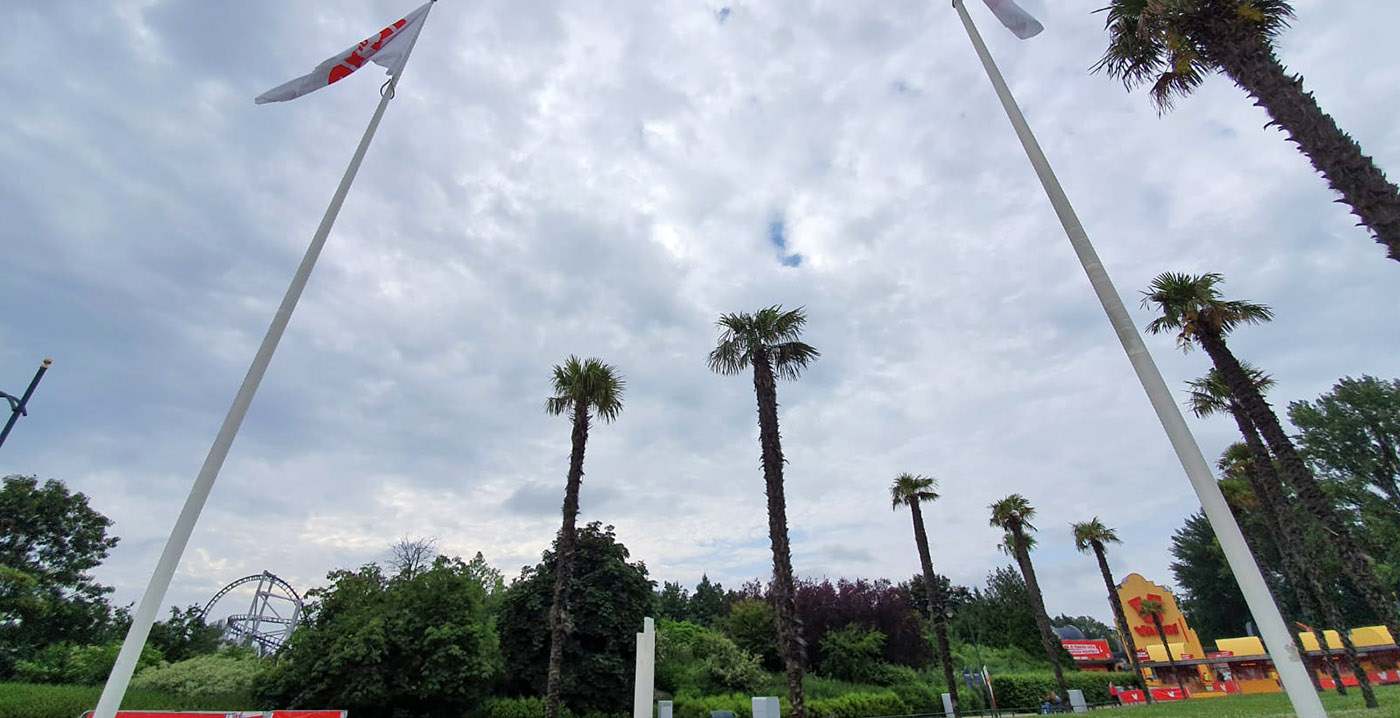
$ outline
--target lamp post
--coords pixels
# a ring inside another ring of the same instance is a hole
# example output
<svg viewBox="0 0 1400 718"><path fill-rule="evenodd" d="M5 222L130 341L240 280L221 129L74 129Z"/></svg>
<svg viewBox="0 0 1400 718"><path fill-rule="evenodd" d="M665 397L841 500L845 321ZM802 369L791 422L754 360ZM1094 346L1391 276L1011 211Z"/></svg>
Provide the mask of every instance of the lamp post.
<svg viewBox="0 0 1400 718"><path fill-rule="evenodd" d="M0 433L0 446L2 446L20 416L27 415L27 404L42 378L52 363L51 359L45 358L28 387L21 397L17 398L0 390L0 397L8 401L10 405L11 415Z"/></svg>

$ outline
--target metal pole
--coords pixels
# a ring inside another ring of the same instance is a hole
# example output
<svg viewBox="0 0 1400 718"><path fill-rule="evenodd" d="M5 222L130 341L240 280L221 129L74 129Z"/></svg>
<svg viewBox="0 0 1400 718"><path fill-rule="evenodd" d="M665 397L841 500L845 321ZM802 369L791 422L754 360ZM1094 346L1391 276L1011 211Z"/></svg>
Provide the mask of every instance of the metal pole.
<svg viewBox="0 0 1400 718"><path fill-rule="evenodd" d="M52 363L51 359L45 358L22 397L17 401L10 395L0 392L0 396L8 400L11 405L11 414L4 427L0 432L0 446L2 446L21 415L27 415L27 404L37 387L40 381Z"/></svg>
<svg viewBox="0 0 1400 718"><path fill-rule="evenodd" d="M1170 392L1088 238L1085 231L961 0L952 0L963 25L1084 270L1125 351L1199 499L1261 633L1284 688L1299 718L1323 718L1327 715L1308 676L1306 668L1238 526Z"/></svg>
<svg viewBox="0 0 1400 718"><path fill-rule="evenodd" d="M132 618L132 623L100 698L93 718L114 718L133 673L157 612L210 491L306 284L400 78L401 72L387 82L381 92L381 99L282 301L242 383L180 513L146 590ZM417 39L415 34L403 60L405 65Z"/></svg>

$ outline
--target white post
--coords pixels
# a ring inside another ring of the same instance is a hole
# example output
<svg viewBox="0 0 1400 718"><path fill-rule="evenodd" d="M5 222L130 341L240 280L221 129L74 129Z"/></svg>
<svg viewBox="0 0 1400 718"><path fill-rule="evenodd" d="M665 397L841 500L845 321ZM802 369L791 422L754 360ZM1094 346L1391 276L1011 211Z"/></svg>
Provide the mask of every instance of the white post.
<svg viewBox="0 0 1400 718"><path fill-rule="evenodd" d="M92 718L114 718L131 679L155 617L164 599L173 575L219 472L302 293L399 80L417 37L415 33L400 65L400 72L394 75L381 92L382 96L342 179L268 329L182 508L147 587L132 618L132 623L102 692Z"/></svg>
<svg viewBox="0 0 1400 718"><path fill-rule="evenodd" d="M652 718L652 705L654 690L654 675L656 642L654 622L650 616L644 619L643 631L637 634L637 645L635 665L634 705L633 718Z"/></svg>
<svg viewBox="0 0 1400 718"><path fill-rule="evenodd" d="M988 76L1060 220L1066 234L1125 351L1199 499L1260 631L1286 692L1299 718L1323 718L1327 715L1310 680L1304 664L1236 522L1172 396L1088 238L1085 231L961 0L952 0Z"/></svg>

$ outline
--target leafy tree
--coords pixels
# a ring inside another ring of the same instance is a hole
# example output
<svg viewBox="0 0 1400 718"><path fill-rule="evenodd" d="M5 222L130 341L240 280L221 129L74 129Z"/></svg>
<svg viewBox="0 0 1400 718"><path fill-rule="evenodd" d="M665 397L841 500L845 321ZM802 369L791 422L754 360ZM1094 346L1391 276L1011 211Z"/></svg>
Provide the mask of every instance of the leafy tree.
<svg viewBox="0 0 1400 718"><path fill-rule="evenodd" d="M1031 539L1026 532L1036 530L1030 521L1035 515L1035 510L1021 494L1012 494L989 506L991 513L990 524L1004 530L1025 582L1043 649L1052 666L1062 701L1068 702L1068 693L1059 656L1063 649L1053 631L1030 557Z"/></svg>
<svg viewBox="0 0 1400 718"><path fill-rule="evenodd" d="M735 603L721 624L724 632L741 648L759 658L764 670L777 671L783 669L776 638L775 613L771 605L764 600L752 599L744 599Z"/></svg>
<svg viewBox="0 0 1400 718"><path fill-rule="evenodd" d="M404 571L388 577L377 564L368 564L355 571L337 570L326 575L330 586L307 592L308 607L303 620L266 673L260 676L255 691L263 701L289 707L308 708L335 705L365 716L454 716L484 698L501 669L499 647L486 612L484 591L460 559L438 556L430 567L414 575Z"/></svg>
<svg viewBox="0 0 1400 718"><path fill-rule="evenodd" d="M1345 653L1368 707L1376 707L1376 699L1338 607L1335 593L1327 585L1327 575L1321 572L1314 547L1326 544L1308 544L1297 517L1291 509L1270 456L1255 426L1231 394L1220 373L1213 370L1206 376L1191 382L1190 406L1197 417L1226 412L1232 415L1244 439L1245 456L1222 457L1222 463L1229 458L1248 483L1256 505L1256 512L1261 515L1269 540L1277 549L1284 576L1298 602L1306 611L1341 633ZM1245 362L1240 362L1253 388L1262 395L1274 382L1265 373ZM1345 686L1338 680L1335 684L1339 692L1345 695ZM1257 555L1260 541L1252 540L1250 545ZM1327 666L1335 671L1333 662L1329 660ZM1301 638L1294 636L1301 650Z"/></svg>
<svg viewBox="0 0 1400 718"><path fill-rule="evenodd" d="M354 715L371 718L409 715L457 718L483 700L501 671L500 650L486 611L484 590L460 559L439 556L427 570L410 576L406 571L387 578L378 565L369 564L356 571L338 570L327 574L331 586L308 591L309 606L304 620L277 655L275 664L258 682L257 692L263 701L290 708L317 708L331 705L349 710Z"/></svg>
<svg viewBox="0 0 1400 718"><path fill-rule="evenodd" d="M1400 261L1400 191L1328 114L1324 113L1311 93L1304 91L1301 77L1289 74L1275 54L1275 42L1295 14L1287 0L1110 0L1107 17L1110 45L1095 68L1123 81L1127 89L1150 83L1152 96L1160 110L1169 110L1176 98L1191 94L1212 73L1222 72L1250 96L1293 141L1389 253L1390 258Z"/></svg>
<svg viewBox="0 0 1400 718"><path fill-rule="evenodd" d="M1204 640L1243 635L1246 624L1252 617L1210 524L1201 511L1189 516L1183 526L1173 534L1170 551L1174 559L1170 567L1180 591L1177 596L1179 605L1193 627Z"/></svg>
<svg viewBox="0 0 1400 718"><path fill-rule="evenodd" d="M1354 481L1384 497L1385 501L1379 503L1389 510L1392 520L1400 511L1400 379L1387 381L1364 375L1359 379L1345 377L1315 401L1295 401L1290 403L1287 410L1290 421L1299 431L1297 439L1309 462L1319 473L1340 481Z"/></svg>
<svg viewBox="0 0 1400 718"><path fill-rule="evenodd" d="M684 692L694 695L737 692L750 693L760 690L767 679L757 657L741 648L727 636L715 630L694 623L663 620L657 624L657 662L656 671L658 687L670 693Z"/></svg>
<svg viewBox="0 0 1400 718"><path fill-rule="evenodd" d="M810 660L813 665L821 665L825 657L821 642L827 633L854 624L863 629L879 631L887 637L881 652L883 661L916 668L926 665L931 659L930 643L926 635L926 626L903 591L886 580L842 579L836 582L804 580L797 585L797 608L805 643L811 647Z"/></svg>
<svg viewBox="0 0 1400 718"><path fill-rule="evenodd" d="M1082 553L1093 553L1096 559L1104 582L1117 631L1123 643L1123 649L1130 661L1136 675L1141 675L1141 668L1132 636L1118 596L1117 583L1114 579L1106 557L1106 547L1111 544L1122 544L1115 531L1103 523L1095 516L1091 521L1072 524L1071 528L1076 548ZM1155 702L1148 691L1147 699L1149 703Z"/></svg>
<svg viewBox="0 0 1400 718"><path fill-rule="evenodd" d="M561 700L577 715L594 711L613 713L626 710L631 704L636 637L651 606L652 588L644 563L628 563L629 550L617 541L613 528L593 522L579 529L569 594L573 596L572 625L564 645ZM525 568L506 590L498 618L505 669L505 690L518 695L541 695L547 690L547 670L551 636L547 620L556 581L558 538L553 549L544 552L540 564Z"/></svg>
<svg viewBox="0 0 1400 718"><path fill-rule="evenodd" d="M707 360L711 370L724 375L737 375L752 367L759 417L761 456L768 506L769 532L774 564L773 590L779 642L785 664L791 715L795 718L807 718L803 697L803 665L805 648L796 615L796 597L787 524L783 477L784 462L779 431L776 379L796 379L806 367L820 356L817 349L799 340L807 318L803 309L784 311L778 305L752 313L723 314L716 323L722 331L717 344Z"/></svg>
<svg viewBox="0 0 1400 718"><path fill-rule="evenodd" d="M920 506L924 502L931 502L939 499L936 478L902 473L895 478L890 490L893 511L907 505L911 510L916 547L919 555L931 620L933 626L938 653L954 716L960 718L961 714L958 698L957 680L954 673L947 629L947 610L941 584L934 572L928 540Z"/></svg>
<svg viewBox="0 0 1400 718"><path fill-rule="evenodd" d="M40 485L36 476L5 476L0 492L0 679L10 674L16 661L32 656L43 647L65 642L83 644L106 640L105 632L115 617L107 598L112 589L97 582L88 572L99 565L119 539L106 535L112 521L90 507L86 494L70 492L62 482L51 479Z"/></svg>
<svg viewBox="0 0 1400 718"><path fill-rule="evenodd" d="M1156 631L1166 653L1167 661L1176 678L1183 697L1189 696L1184 685L1180 673L1176 671L1175 660L1173 656L1161 621L1164 611L1163 605L1159 600L1149 598L1141 601L1138 605L1138 612L1140 616L1151 621Z"/></svg>
<svg viewBox="0 0 1400 718"><path fill-rule="evenodd" d="M546 718L559 718L564 646L572 623L569 588L570 590L576 537L576 525L585 451L592 417L608 422L615 420L622 408L623 379L613 367L593 358L582 360L572 355L561 365L556 365L553 370L554 395L546 401L546 411L552 415L570 414L572 421L572 445L563 506L563 521L558 540L555 590L549 616L551 634L546 697Z"/></svg>
<svg viewBox="0 0 1400 718"><path fill-rule="evenodd" d="M468 575L482 585L486 595L488 612L494 615L504 594L505 587L501 571L487 563L482 552L478 551L466 565Z"/></svg>
<svg viewBox="0 0 1400 718"><path fill-rule="evenodd" d="M881 651L886 635L878 631L866 630L854 624L850 624L841 629L829 632L823 637L820 643L824 657L820 665L822 674L828 677L858 683L874 683L880 681Z"/></svg>
<svg viewBox="0 0 1400 718"><path fill-rule="evenodd" d="M657 619L677 622L686 621L689 617L689 591L677 582L664 582L662 590L655 594L654 614Z"/></svg>
<svg viewBox="0 0 1400 718"><path fill-rule="evenodd" d="M985 587L971 590L970 599L955 607L955 613L950 632L962 640L978 645L1019 650L1029 657L1038 656L1044 657L1044 651L1026 583L1016 567L1002 566L988 574ZM1062 665L1071 660L1061 652L1060 661Z"/></svg>
<svg viewBox="0 0 1400 718"><path fill-rule="evenodd" d="M728 599L722 584L710 582L707 575L702 574L702 578L691 597L689 603L689 613L692 620L706 626L714 626L718 620L724 616L728 609Z"/></svg>
<svg viewBox="0 0 1400 718"><path fill-rule="evenodd" d="M1188 352L1197 344L1207 353L1232 399L1247 419L1262 436L1263 442L1276 460L1282 477L1321 527L1330 534L1349 580L1363 595L1393 635L1400 635L1400 617L1393 592L1386 589L1371 566L1371 561L1334 503L1326 494L1282 428L1276 416L1247 370L1228 348L1225 339L1237 327L1270 321L1273 313L1267 306L1239 300L1224 300L1218 288L1224 277L1214 273L1195 276L1178 273L1163 273L1154 279L1144 294L1143 305L1156 307L1162 314L1147 325L1147 330L1154 334L1176 331L1179 348Z"/></svg>
<svg viewBox="0 0 1400 718"><path fill-rule="evenodd" d="M197 605L191 605L183 609L172 606L170 618L165 621L153 622L148 639L148 645L157 649L168 662L176 663L201 655L211 654L219 651L222 628L217 625L207 625L202 618L202 608Z"/></svg>

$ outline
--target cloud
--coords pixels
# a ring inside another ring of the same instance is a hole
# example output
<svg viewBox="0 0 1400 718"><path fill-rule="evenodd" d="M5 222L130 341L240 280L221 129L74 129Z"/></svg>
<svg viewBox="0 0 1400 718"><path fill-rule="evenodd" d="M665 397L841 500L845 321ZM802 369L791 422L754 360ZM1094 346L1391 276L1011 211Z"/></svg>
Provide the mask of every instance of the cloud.
<svg viewBox="0 0 1400 718"><path fill-rule="evenodd" d="M538 2L436 8L194 534L166 604L202 603L231 580L268 569L305 591L332 569L375 561L402 534L436 536L447 553L483 554L509 576L537 559L556 533L569 447L568 421L543 413L550 367L571 353L607 359L629 380L623 415L589 435L582 518L609 523L656 580L767 580L771 567L751 380L713 375L705 366L719 313L805 305L819 362L779 389L794 562L803 575L906 578L919 570L906 515L888 510L887 483L902 470L938 476L943 498L924 510L938 570L971 585L1002 563L985 506L1017 491L1039 508L1040 550L1052 612L1105 616L1097 570L1069 542L1068 523L1099 515L1125 538L1112 566L1169 583L1167 544L1196 502L947 4L616 4ZM220 7L124 0L95 11L48 3L16 11L1 59L41 69L0 79L12 104L0 124L0 194L7 280L0 288L0 385L12 392L44 355L56 363L0 456L0 472L54 476L89 494L123 539L98 574L124 603L139 597L186 492L370 114L383 78L378 67L291 103L256 108L251 99L409 9L389 0L338 3L333 10L261 0ZM1276 377L1275 402L1315 396L1344 374L1392 375L1400 334L1376 330L1376 318L1400 301L1393 266L1256 106L1220 77L1160 119L1146 97L1086 71L1105 46L1100 17L1067 0L1035 6L1048 31L1022 43L971 8L1139 327L1149 320L1135 293L1160 271L1222 271L1228 294L1272 304L1279 319L1232 336L1232 346ZM1388 8L1349 9L1307 0L1278 52L1383 168L1400 168L1400 131L1383 110L1400 100L1400 71L1381 36ZM1148 343L1171 387L1205 372L1204 361L1154 337ZM1208 458L1233 439L1229 420L1191 421Z"/></svg>

